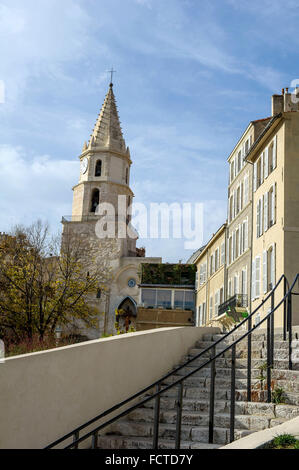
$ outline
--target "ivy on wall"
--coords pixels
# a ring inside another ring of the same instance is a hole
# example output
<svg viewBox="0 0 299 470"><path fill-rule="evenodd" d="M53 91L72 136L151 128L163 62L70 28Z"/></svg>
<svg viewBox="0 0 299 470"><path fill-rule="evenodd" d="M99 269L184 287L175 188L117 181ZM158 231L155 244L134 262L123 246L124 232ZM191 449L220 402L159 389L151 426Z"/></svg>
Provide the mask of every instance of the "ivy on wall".
<svg viewBox="0 0 299 470"><path fill-rule="evenodd" d="M173 285L187 285L185 286L195 285L196 267L194 264L163 264L161 263L157 264L147 263L143 263L141 269L141 284L150 284Z"/></svg>

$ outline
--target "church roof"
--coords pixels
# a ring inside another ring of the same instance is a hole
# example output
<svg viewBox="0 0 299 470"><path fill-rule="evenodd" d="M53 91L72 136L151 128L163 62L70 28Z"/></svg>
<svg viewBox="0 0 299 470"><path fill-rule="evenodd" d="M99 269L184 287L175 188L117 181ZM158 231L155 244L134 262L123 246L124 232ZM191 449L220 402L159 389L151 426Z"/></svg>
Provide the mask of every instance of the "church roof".
<svg viewBox="0 0 299 470"><path fill-rule="evenodd" d="M124 140L121 127L112 83L110 83L109 90L106 96L100 113L97 120L87 147L89 150L96 147L111 149L122 152L126 152L127 150L125 140Z"/></svg>

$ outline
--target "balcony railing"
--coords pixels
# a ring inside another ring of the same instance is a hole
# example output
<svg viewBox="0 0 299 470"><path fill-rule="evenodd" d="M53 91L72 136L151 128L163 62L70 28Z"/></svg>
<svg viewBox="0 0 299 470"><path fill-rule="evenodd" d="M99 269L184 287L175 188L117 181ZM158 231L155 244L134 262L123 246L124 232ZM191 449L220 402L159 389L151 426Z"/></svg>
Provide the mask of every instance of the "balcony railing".
<svg viewBox="0 0 299 470"><path fill-rule="evenodd" d="M246 294L235 294L235 295L223 303L219 305L218 310L218 316L219 316L228 311L229 308L236 307L244 307L244 308L248 307L248 295Z"/></svg>

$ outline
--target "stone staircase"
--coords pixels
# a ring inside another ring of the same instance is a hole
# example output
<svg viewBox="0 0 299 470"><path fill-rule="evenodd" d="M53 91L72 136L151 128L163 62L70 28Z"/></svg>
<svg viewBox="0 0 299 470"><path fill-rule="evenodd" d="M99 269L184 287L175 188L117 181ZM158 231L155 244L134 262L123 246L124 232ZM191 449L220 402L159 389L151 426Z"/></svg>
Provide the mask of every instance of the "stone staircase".
<svg viewBox="0 0 299 470"><path fill-rule="evenodd" d="M266 335L261 331L252 334L252 401L247 403L247 340L242 340L236 347L236 379L235 440L254 432L278 425L299 415L299 362L295 362L293 371L288 370L288 346L280 333L275 333L274 344L274 366L271 377L272 391L277 387L283 388L283 400L279 404L267 403L266 380L259 380L262 373L266 378L266 370L261 371L266 363L267 352L266 347ZM210 365L184 381L181 444L182 449L218 448L229 442L230 402L231 351L227 351L216 362L214 432L214 444L208 444L209 403L210 385ZM109 449L152 449L155 400L152 400L109 427L107 434L98 436L98 448ZM171 449L175 448L177 386L161 395L160 408L159 449ZM204 350L223 335L205 335L202 341L198 341L187 357L182 358L181 365L188 359ZM206 361L210 355L210 351L202 357L168 378L162 383L169 384ZM219 352L242 335L235 333L215 350ZM294 355L299 351L299 332L295 331L292 344Z"/></svg>

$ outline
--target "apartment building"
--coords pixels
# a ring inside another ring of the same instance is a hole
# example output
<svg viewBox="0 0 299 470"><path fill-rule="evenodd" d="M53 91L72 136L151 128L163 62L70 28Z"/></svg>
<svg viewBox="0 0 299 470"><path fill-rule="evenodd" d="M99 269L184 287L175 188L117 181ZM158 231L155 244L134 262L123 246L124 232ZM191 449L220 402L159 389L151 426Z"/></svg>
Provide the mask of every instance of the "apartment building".
<svg viewBox="0 0 299 470"><path fill-rule="evenodd" d="M227 299L237 295L242 295L242 303L244 307L249 307L250 297L250 285L251 279L250 275L251 259L252 214L252 176L253 172L252 165L246 162L245 157L253 144L261 134L271 118L267 118L251 122L232 151L228 159L229 170L228 204L227 249Z"/></svg>
<svg viewBox="0 0 299 470"><path fill-rule="evenodd" d="M274 95L272 106L275 113L265 130L247 155L247 161L251 163L253 168L253 218L252 249L252 309L256 307L273 287L282 274L285 274L290 283L299 271L299 114L298 104L293 102L291 93L283 92L283 95ZM269 300L257 313L257 321L263 318L268 312L271 305ZM283 323L283 308L280 308L275 315L275 324L280 327ZM275 293L277 301L283 297L283 283ZM294 324L299 324L299 308L294 308Z"/></svg>
<svg viewBox="0 0 299 470"><path fill-rule="evenodd" d="M217 316L222 313L228 304L244 307L250 312L256 308L284 273L290 282L299 271L299 100L286 89L280 95L272 95L272 116L251 122L228 157L229 169L227 222L223 225L198 254L195 260L198 272L196 296L197 325L212 325ZM270 300L254 316L257 324L269 311ZM299 298L295 297L295 303L293 323L299 325ZM283 307L276 313L275 326L281 326L283 321ZM283 284L275 293L277 301L281 299L283 294ZM221 262L214 264L217 258L216 249L219 249Z"/></svg>
<svg viewBox="0 0 299 470"><path fill-rule="evenodd" d="M210 325L217 321L219 305L223 303L225 299L225 287L226 283L225 274L226 244L226 224L223 224L219 229L212 237L205 247L199 252L194 262L197 268L195 288L196 292L196 325L200 326L209 324Z"/></svg>

